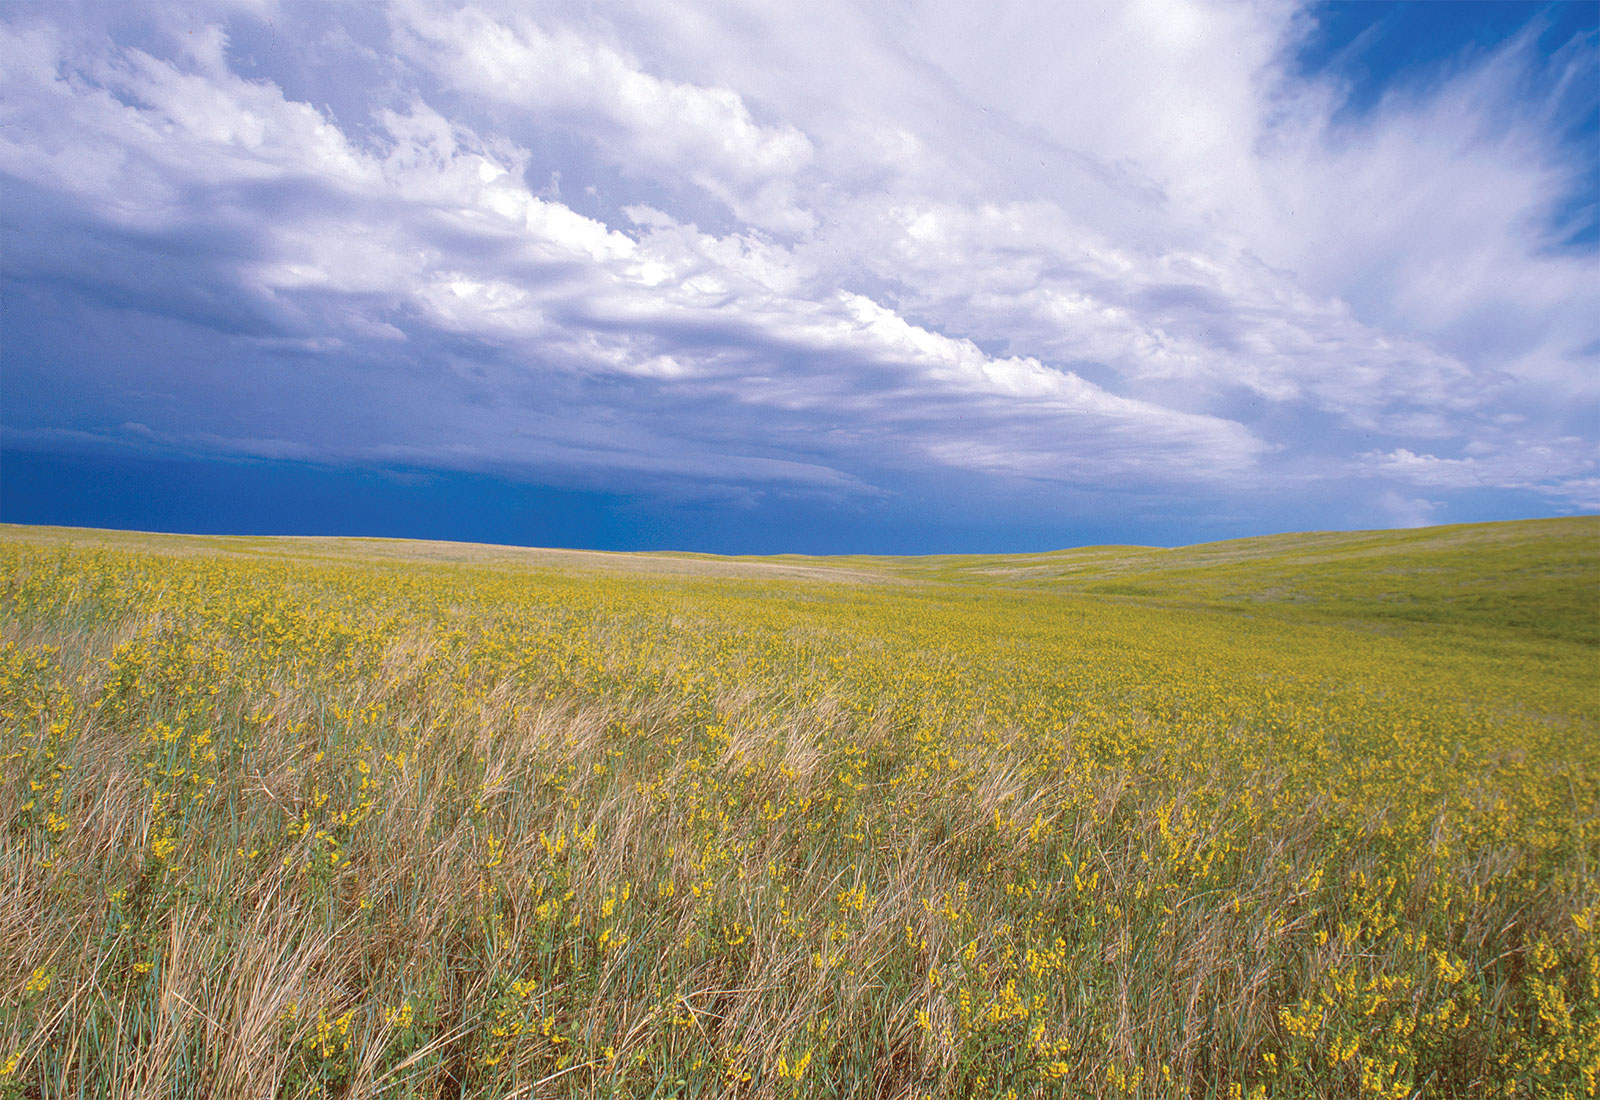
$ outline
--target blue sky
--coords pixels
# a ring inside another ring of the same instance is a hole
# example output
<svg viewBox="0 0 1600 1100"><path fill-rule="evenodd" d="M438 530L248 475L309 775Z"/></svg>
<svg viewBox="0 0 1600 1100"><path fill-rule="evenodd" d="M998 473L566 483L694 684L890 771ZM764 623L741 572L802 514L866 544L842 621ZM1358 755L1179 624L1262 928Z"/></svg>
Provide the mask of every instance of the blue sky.
<svg viewBox="0 0 1600 1100"><path fill-rule="evenodd" d="M529 2L191 0L129 4L4 1L0 24L0 520L217 532L373 534L604 548L826 553L1032 550L1104 542L1176 544L1282 530L1377 527L1564 514L1600 509L1599 7L1592 3L1301 4L1280 0L959 3Z"/></svg>

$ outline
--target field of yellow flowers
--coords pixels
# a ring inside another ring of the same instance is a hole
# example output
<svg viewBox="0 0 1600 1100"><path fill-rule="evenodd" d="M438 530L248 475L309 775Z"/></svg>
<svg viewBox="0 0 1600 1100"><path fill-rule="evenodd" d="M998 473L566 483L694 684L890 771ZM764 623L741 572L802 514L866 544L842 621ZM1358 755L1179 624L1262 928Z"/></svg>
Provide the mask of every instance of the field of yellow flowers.
<svg viewBox="0 0 1600 1100"><path fill-rule="evenodd" d="M0 527L0 1097L1186 1097L1594 1097L1600 1068L1600 522L1592 518L1176 550L1105 550L1026 558L777 560L566 554L354 540L247 540Z"/></svg>

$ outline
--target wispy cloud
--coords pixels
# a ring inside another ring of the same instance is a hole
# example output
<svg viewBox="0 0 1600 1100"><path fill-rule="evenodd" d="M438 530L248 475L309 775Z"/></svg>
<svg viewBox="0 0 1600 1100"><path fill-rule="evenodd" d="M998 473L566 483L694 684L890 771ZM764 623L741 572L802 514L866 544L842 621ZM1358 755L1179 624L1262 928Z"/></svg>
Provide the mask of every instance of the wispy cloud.
<svg viewBox="0 0 1600 1100"><path fill-rule="evenodd" d="M1535 509L1595 508L1596 264L1592 246L1567 244L1592 150L1565 131L1575 111L1592 110L1596 36L1541 47L1537 28L1352 112L1346 86L1294 64L1316 14L1284 1L1234 6L1167 0L1096 9L1043 3L759 10L710 2L641 14L622 6L396 2L377 12L296 3L155 7L136 18L96 6L12 8L0 30L0 167L6 191L6 297L12 303L3 430L12 441L75 433L152 448L509 470L549 481L605 487L719 483L871 497L952 470L1006 492L1110 492L1140 498L1327 500L1331 522L1400 522L1457 515L1480 489L1523 493ZM1372 483L1367 512L1347 508L1351 479Z"/></svg>

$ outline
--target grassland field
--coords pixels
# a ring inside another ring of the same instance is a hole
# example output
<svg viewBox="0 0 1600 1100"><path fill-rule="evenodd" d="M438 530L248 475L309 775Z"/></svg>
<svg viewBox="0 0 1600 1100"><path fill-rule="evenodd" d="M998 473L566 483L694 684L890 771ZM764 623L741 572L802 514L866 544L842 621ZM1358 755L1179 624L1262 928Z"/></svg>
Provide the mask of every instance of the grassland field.
<svg viewBox="0 0 1600 1100"><path fill-rule="evenodd" d="M1264 1098L1595 1097L1600 1064L1600 517L1394 531L1289 535L1170 550L1118 547L993 557L758 559L608 554L361 539L215 538L0 526L0 1098L1015 1097Z"/></svg>

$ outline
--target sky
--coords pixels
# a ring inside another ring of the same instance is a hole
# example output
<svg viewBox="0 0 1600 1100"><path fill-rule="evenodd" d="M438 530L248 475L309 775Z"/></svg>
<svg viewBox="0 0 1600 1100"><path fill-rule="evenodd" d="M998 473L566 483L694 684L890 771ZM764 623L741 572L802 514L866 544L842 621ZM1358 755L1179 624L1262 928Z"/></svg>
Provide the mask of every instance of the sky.
<svg viewBox="0 0 1600 1100"><path fill-rule="evenodd" d="M1289 530L1383 528L1595 512L1600 499L1600 5L1589 3L1304 3L1291 0L687 1L149 0L140 4L0 1L0 521L223 533L384 535L559 546L753 553L1021 552L1100 543L1182 544Z"/></svg>

